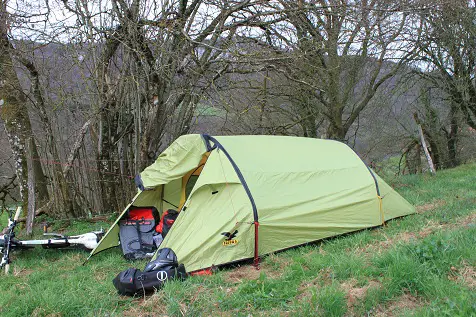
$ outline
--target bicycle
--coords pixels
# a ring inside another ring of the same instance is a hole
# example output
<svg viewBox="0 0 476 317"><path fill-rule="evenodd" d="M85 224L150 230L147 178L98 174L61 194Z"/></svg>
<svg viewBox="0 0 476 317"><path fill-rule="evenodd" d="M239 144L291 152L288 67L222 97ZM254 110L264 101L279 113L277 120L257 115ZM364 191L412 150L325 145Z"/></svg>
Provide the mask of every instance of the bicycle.
<svg viewBox="0 0 476 317"><path fill-rule="evenodd" d="M15 238L15 228L18 223L18 219L21 212L21 207L18 207L12 220L13 213L9 210L9 217L7 230L5 234L0 236L0 253L3 255L0 263L0 269L5 268L5 273L8 274L11 261L10 258L10 252L14 250L27 249L33 248L37 246L41 246L46 249L51 249L75 247L79 247L88 250L94 249L98 244L105 232L102 228L100 231L94 231L79 235L70 236L54 233L44 233L42 235L52 237L48 239L32 240L20 240Z"/></svg>

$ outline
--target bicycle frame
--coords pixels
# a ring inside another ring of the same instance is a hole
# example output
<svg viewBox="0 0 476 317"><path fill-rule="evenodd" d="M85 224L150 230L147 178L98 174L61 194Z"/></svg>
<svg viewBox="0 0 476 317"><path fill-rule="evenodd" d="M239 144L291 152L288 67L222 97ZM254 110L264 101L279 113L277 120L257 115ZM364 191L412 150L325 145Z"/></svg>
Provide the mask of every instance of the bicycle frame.
<svg viewBox="0 0 476 317"><path fill-rule="evenodd" d="M97 245L101 237L105 232L101 230L102 231L97 231L89 232L84 234L72 236L66 236L53 233L49 234L43 234L46 236L52 236L52 239L26 240L16 240L14 244L18 246L25 247L30 247L41 246L44 248L62 248L79 246L84 248L90 250L94 249ZM1 235L0 239L2 239Z"/></svg>

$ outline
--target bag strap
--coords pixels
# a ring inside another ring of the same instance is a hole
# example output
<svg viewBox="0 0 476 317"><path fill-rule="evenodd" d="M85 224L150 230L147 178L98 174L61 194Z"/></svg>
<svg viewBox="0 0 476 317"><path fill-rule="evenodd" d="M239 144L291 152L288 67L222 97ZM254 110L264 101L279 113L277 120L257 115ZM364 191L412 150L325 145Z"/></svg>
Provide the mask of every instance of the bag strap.
<svg viewBox="0 0 476 317"><path fill-rule="evenodd" d="M139 251L143 251L142 238L142 233L140 229L140 225L139 224L140 220L135 220L136 231L137 231L139 243ZM144 218L143 219L144 221Z"/></svg>

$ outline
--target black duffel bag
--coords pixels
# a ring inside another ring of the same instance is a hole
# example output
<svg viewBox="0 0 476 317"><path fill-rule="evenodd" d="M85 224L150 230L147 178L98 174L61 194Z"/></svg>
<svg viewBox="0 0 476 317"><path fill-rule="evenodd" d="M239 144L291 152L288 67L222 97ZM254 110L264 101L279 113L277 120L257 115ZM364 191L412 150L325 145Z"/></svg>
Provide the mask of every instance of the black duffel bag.
<svg viewBox="0 0 476 317"><path fill-rule="evenodd" d="M118 274L113 280L114 285L120 295L126 295L130 296L139 295L152 292L161 288L167 280L176 279L185 279L187 275L183 264L178 264L175 253L170 248L165 248L158 251L158 255L156 259L148 263L143 271L134 268L130 268Z"/></svg>

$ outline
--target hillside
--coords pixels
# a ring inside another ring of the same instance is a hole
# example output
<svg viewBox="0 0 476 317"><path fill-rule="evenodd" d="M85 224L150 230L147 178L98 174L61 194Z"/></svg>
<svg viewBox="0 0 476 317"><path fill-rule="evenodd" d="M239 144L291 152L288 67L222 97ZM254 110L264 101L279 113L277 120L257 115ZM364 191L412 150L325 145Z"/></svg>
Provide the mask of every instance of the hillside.
<svg viewBox="0 0 476 317"><path fill-rule="evenodd" d="M0 316L191 316L208 315L231 316L365 316L398 316L402 315L431 316L476 316L476 192L476 164L468 164L457 168L438 172L437 176L417 175L385 178L389 183L417 208L417 214L388 222L386 226L330 239L265 257L259 272L247 264L234 268L224 268L211 277L193 277L183 282L170 282L159 292L149 297L132 299L117 295L111 282L116 274L130 266L142 268L145 262L131 264L124 260L118 250L104 252L83 266L87 253L73 250L46 250L38 249L15 254L12 274L0 278ZM74 233L109 225L105 223L90 224L83 222L56 221L51 231Z"/></svg>

